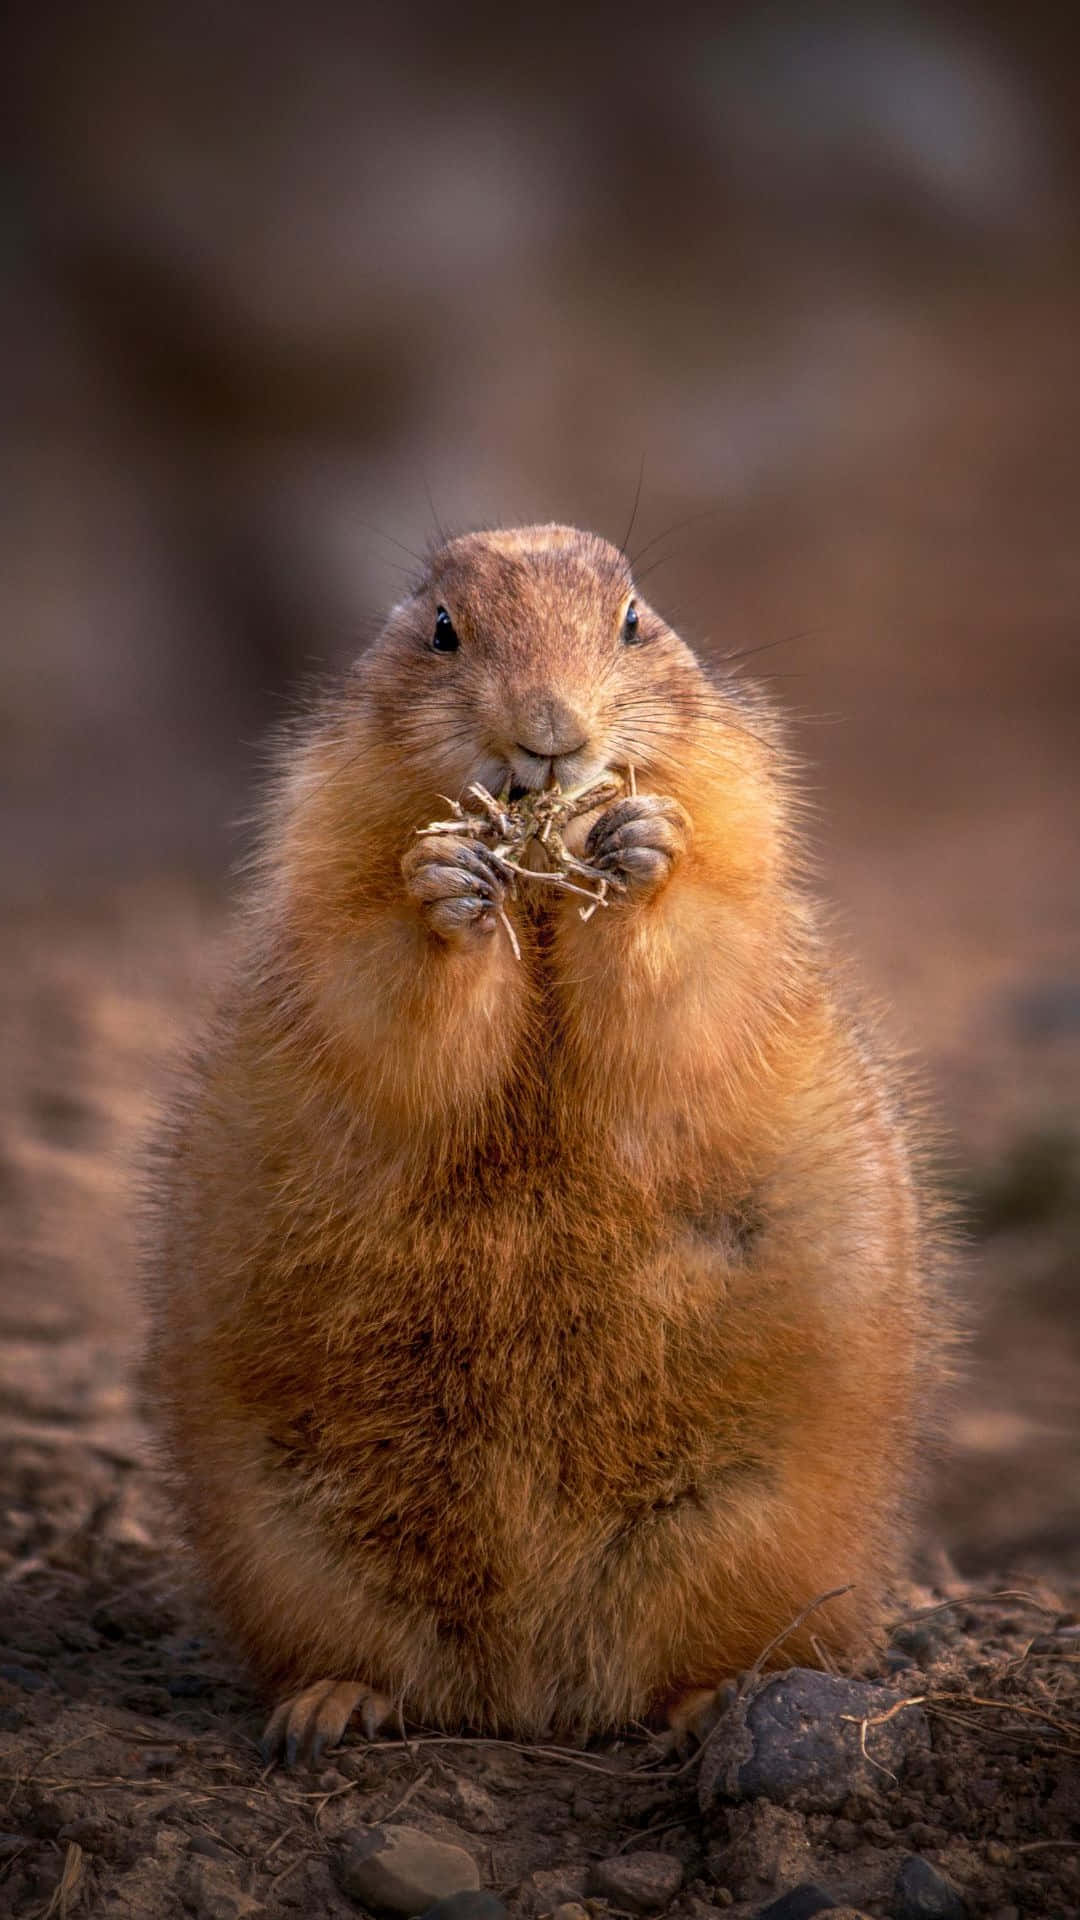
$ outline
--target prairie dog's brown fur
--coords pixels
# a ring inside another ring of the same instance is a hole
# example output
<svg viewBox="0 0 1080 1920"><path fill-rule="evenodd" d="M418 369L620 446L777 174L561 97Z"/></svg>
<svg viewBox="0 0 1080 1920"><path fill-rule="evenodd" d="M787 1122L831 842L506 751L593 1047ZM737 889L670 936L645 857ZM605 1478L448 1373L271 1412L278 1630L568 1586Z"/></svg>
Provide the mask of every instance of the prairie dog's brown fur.
<svg viewBox="0 0 1080 1920"><path fill-rule="evenodd" d="M800 873L787 762L768 702L700 664L634 590L625 556L598 538L558 526L470 535L447 544L349 679L282 754L229 991L159 1153L151 1267L153 1378L188 1529L221 1615L273 1689L345 1680L399 1702L410 1719L532 1734L551 1728L580 1734L626 1721L748 1665L815 1595L852 1583L783 1644L781 1661L856 1651L876 1626L884 1589L903 1561L906 1504L941 1349L936 1234L913 1172L893 1069L847 1010ZM577 785L630 766L639 794L574 829L622 889L584 925L575 899L524 886L512 902L475 850L414 835L472 782ZM521 961L494 917L500 901L516 925ZM432 647L440 607L458 649Z"/></svg>

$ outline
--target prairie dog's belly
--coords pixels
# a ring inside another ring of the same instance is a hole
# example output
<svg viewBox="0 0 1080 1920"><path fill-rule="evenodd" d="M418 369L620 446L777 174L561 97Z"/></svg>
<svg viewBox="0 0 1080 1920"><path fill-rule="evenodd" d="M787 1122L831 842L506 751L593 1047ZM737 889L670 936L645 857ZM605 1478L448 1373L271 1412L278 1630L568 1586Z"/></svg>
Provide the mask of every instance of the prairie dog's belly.
<svg viewBox="0 0 1080 1920"><path fill-rule="evenodd" d="M757 1485L768 1495L768 1470L724 1436L722 1419L713 1428L680 1405L646 1389L637 1415L573 1393L542 1408L532 1399L527 1417L480 1417L475 1426L457 1422L434 1400L420 1405L406 1428L391 1405L383 1417L397 1438L345 1446L327 1429L288 1463L263 1462L269 1534L281 1554L310 1575L314 1557L323 1565L321 1612L342 1636L346 1657L354 1635L360 1669L375 1659L379 1684L403 1684L381 1651L395 1645L405 1625L434 1683L444 1677L506 1693L508 1719L516 1680L541 1688L555 1675L569 1683L585 1638L593 1663L626 1637L627 1609L645 1624L681 1569L704 1574L722 1552L731 1504Z"/></svg>
<svg viewBox="0 0 1080 1920"><path fill-rule="evenodd" d="M464 1309L453 1289L453 1268L427 1271L424 1286L401 1286L395 1318L369 1325L359 1311L349 1341L333 1346L315 1329L296 1347L274 1398L258 1407L262 1476L281 1506L327 1541L335 1557L385 1573L434 1614L491 1618L521 1586L550 1585L571 1567L603 1584L627 1553L662 1556L672 1526L698 1533L732 1482L766 1471L768 1428L741 1404L727 1349L726 1245L710 1260L700 1234L680 1226L666 1245L658 1237L614 1288L610 1265L576 1265L570 1250L538 1234L519 1272L493 1270L484 1299L471 1289Z"/></svg>
<svg viewBox="0 0 1080 1920"><path fill-rule="evenodd" d="M718 1575L744 1536L747 1501L763 1519L778 1497L773 1382L743 1378L740 1354L760 1313L750 1255L720 1204L648 1212L629 1190L603 1205L549 1168L547 1184L511 1175L457 1205L453 1189L395 1217L353 1204L372 1225L347 1265L311 1273L302 1289L291 1274L218 1296L219 1322L205 1349L217 1375L184 1355L187 1404L203 1399L205 1423L182 1440L196 1531L223 1610L269 1672L303 1678L353 1670L391 1694L413 1683L428 1715L475 1718L475 1699L498 1693L500 1721L531 1725L535 1712L516 1699L516 1675L541 1699L551 1676L570 1675L587 1645L591 1689L620 1700L621 1668L596 1681L635 1621L643 1641L626 1674L686 1664L653 1637L705 1616ZM228 1539L200 1533L197 1508L229 1515ZM222 1368L235 1421L221 1422ZM273 1591L274 1635L268 1639L266 1581Z"/></svg>

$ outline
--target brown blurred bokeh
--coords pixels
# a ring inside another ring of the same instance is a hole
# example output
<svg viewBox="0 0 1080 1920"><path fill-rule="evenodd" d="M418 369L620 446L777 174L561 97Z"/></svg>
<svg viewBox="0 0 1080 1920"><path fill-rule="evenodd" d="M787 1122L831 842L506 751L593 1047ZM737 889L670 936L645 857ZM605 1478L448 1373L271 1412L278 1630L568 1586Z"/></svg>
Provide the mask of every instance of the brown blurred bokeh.
<svg viewBox="0 0 1080 1920"><path fill-rule="evenodd" d="M978 1233L967 1279L980 1313L938 1516L961 1562L989 1565L1038 1553L1080 1560L1077 1091L1080 1080L1080 905L1076 883L1080 452L1080 141L1071 84L1080 36L1050 4L966 12L887 4L590 10L586 17L348 6L102 2L95 8L15 7L0 33L5 185L1 298L4 502L0 525L0 756L3 1003L13 1069L4 1099L0 1199L10 1332L50 1318L86 1353L92 1417L126 1417L128 1198L118 1167L140 1133L159 1066L212 976L227 866L242 849L261 739L306 677L350 659L440 525L561 517L622 539L645 464L632 540L646 592L703 650L746 651L792 713L819 809L818 849L844 934L928 1067Z"/></svg>

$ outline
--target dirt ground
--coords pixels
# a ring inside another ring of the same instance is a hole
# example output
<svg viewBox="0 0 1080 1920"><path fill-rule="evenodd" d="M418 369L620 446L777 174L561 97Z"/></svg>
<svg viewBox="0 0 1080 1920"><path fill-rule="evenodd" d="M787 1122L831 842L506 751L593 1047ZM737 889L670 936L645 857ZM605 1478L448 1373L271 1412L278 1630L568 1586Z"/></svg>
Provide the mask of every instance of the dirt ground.
<svg viewBox="0 0 1080 1920"><path fill-rule="evenodd" d="M135 1382L141 1316L132 1290L132 1169L167 1059L208 995L220 955L221 913L215 898L179 887L117 900L77 919L27 918L0 943L6 1085L0 1177L4 1285L0 1316L0 1912L14 1916L101 1915L108 1920L356 1912L332 1871L341 1843L357 1825L391 1818L461 1844L513 1912L532 1917L587 1894L589 1866L612 1855L664 1852L684 1869L674 1913L756 1915L788 1887L810 1881L871 1915L891 1915L897 1865L916 1852L948 1876L972 1915L1066 1916L1080 1912L1080 1548L1073 1510L1078 1441L1067 1417L1080 1375L1074 1312L1078 1180L1067 1137L1020 1134L966 1176L981 1308L969 1379L953 1410L950 1454L927 1525L920 1584L898 1598L896 1629L875 1670L901 1698L928 1698L932 1741L893 1776L882 1768L829 1812L803 1813L758 1799L698 1810L695 1769L638 1735L581 1754L424 1735L367 1745L353 1737L318 1777L265 1770L256 1747L265 1707L201 1610L159 1499ZM1044 1044L1029 1025L1001 1013L992 1043L1021 1070L1024 1050Z"/></svg>

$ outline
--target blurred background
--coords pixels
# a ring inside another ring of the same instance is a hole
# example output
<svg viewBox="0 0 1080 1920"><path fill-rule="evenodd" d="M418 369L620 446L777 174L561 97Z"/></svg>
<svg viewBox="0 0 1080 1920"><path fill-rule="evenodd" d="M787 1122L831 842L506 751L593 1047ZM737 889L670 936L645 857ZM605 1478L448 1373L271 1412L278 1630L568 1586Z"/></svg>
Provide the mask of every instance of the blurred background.
<svg viewBox="0 0 1080 1920"><path fill-rule="evenodd" d="M132 1163L163 1068L214 984L231 864L243 850L263 738L310 675L345 664L373 630L438 528L556 517L623 540L641 483L631 542L648 597L704 652L747 651L792 718L817 807L816 846L840 931L926 1070L951 1136L945 1173L969 1209L974 1333L931 1522L963 1570L1080 1566L1080 1182L1075 1138L1080 1062L1080 909L1075 856L1080 692L1080 122L1073 90L1080 32L1050 0L968 9L893 3L588 9L581 17L441 8L101 0L93 7L11 6L1 29L0 444L0 1014L7 1071L0 1094L0 1409L9 1429L78 1430L137 1457L142 1441L132 1398Z"/></svg>

